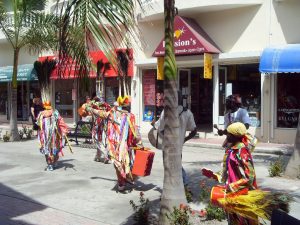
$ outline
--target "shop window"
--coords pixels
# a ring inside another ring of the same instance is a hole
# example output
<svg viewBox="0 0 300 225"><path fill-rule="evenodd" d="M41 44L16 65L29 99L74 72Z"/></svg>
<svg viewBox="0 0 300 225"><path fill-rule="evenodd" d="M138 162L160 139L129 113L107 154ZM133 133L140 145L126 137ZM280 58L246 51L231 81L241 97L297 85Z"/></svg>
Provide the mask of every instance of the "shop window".
<svg viewBox="0 0 300 225"><path fill-rule="evenodd" d="M73 107L72 94L73 84L73 80L56 80L55 83L55 106L56 108L60 113L63 117L73 117Z"/></svg>
<svg viewBox="0 0 300 225"><path fill-rule="evenodd" d="M150 122L154 119L156 110L156 70L152 70L154 69L150 70L144 70L143 73L143 96L144 104L143 121Z"/></svg>
<svg viewBox="0 0 300 225"><path fill-rule="evenodd" d="M243 107L248 111L250 118L251 122L250 126L256 127L260 127L261 98L261 89L260 91L261 83L261 79L260 74L258 69L260 65L256 64L243 64L239 65L233 65L227 66L227 79L225 85L226 85L225 90L226 96L233 94L237 94L241 96L242 102Z"/></svg>
<svg viewBox="0 0 300 225"><path fill-rule="evenodd" d="M294 74L278 74L277 77L277 127L284 128L296 128L298 124L298 121L300 109L300 94L299 90L300 82L300 74Z"/></svg>
<svg viewBox="0 0 300 225"><path fill-rule="evenodd" d="M7 86L7 83L0 83L0 115L6 115L7 111L8 103Z"/></svg>

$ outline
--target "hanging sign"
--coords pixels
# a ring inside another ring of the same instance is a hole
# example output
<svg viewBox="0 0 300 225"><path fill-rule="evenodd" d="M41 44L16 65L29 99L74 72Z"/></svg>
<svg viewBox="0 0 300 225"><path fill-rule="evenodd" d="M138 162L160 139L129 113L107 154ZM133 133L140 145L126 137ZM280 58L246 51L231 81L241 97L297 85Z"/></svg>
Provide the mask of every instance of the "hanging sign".
<svg viewBox="0 0 300 225"><path fill-rule="evenodd" d="M164 57L158 57L157 60L157 80L164 80Z"/></svg>
<svg viewBox="0 0 300 225"><path fill-rule="evenodd" d="M204 53L204 79L212 79L212 55L208 53Z"/></svg>

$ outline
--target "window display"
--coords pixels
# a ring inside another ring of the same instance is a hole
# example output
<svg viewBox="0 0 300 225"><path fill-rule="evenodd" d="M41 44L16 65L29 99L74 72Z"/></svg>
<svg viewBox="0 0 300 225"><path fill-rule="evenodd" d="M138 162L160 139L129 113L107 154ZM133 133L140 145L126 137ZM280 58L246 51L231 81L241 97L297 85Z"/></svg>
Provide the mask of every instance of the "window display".
<svg viewBox="0 0 300 225"><path fill-rule="evenodd" d="M299 103L300 95L299 89L300 79L300 74L278 74L277 77L277 127L286 128L296 128L298 124L298 121L300 109L300 101Z"/></svg>

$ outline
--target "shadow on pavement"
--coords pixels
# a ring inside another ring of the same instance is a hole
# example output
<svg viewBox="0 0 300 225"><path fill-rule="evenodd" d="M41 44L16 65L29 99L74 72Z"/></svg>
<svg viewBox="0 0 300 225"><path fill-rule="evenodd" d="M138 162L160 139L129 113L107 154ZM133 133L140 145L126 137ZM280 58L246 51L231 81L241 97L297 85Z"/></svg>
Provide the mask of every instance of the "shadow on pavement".
<svg viewBox="0 0 300 225"><path fill-rule="evenodd" d="M56 169L60 169L63 168L64 170L71 169L75 170L76 172L76 170L73 164L67 162L72 161L73 161L73 159L69 159L67 160L61 160L57 161L57 164Z"/></svg>
<svg viewBox="0 0 300 225"><path fill-rule="evenodd" d="M110 181L117 182L117 179L113 179L104 177L94 176L95 177L90 177L90 179L100 179Z"/></svg>
<svg viewBox="0 0 300 225"><path fill-rule="evenodd" d="M14 190L1 183L0 184L0 203L1 201L0 208L0 224L19 225L19 224L26 225L34 225L32 224L17 218L23 215L29 214L33 212L45 210L47 207L36 201L26 196L21 193Z"/></svg>

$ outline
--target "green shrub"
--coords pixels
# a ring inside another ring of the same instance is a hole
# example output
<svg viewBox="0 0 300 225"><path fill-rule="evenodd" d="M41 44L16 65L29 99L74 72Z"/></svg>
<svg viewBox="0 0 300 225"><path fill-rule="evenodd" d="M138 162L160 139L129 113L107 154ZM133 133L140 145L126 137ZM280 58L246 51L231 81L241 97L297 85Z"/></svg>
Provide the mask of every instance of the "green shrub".
<svg viewBox="0 0 300 225"><path fill-rule="evenodd" d="M210 200L210 196L211 188L206 185L206 180L202 180L200 183L200 190L199 197L199 201L202 202L208 203Z"/></svg>
<svg viewBox="0 0 300 225"><path fill-rule="evenodd" d="M134 221L137 222L133 225L149 225L149 218L148 220L149 212L149 200L144 198L144 193L142 192L140 192L140 196L139 203L141 204L137 205L132 201L134 200L130 200L130 204L132 207L135 213L134 214Z"/></svg>
<svg viewBox="0 0 300 225"><path fill-rule="evenodd" d="M182 204L180 204L180 208L179 209L175 207L173 208L173 212L172 212L168 215L166 215L170 222L170 225L192 225L189 221L190 216L191 212L191 210L189 206Z"/></svg>
<svg viewBox="0 0 300 225"><path fill-rule="evenodd" d="M186 199L188 203L193 201L193 195L191 191L188 187L183 188L185 189L185 193Z"/></svg>
<svg viewBox="0 0 300 225"><path fill-rule="evenodd" d="M210 203L209 203L207 207L205 208L206 210L206 220L216 220L221 221L225 219L226 219L226 215L225 211L221 208L215 206Z"/></svg>
<svg viewBox="0 0 300 225"><path fill-rule="evenodd" d="M268 170L269 172L270 177L281 176L281 175L283 172L283 162L281 157L279 157L279 158L275 160L276 161L270 163L270 166Z"/></svg>
<svg viewBox="0 0 300 225"><path fill-rule="evenodd" d="M4 142L8 142L10 139L10 133L9 135L8 131L5 132L7 133L2 136L4 137L2 137Z"/></svg>

